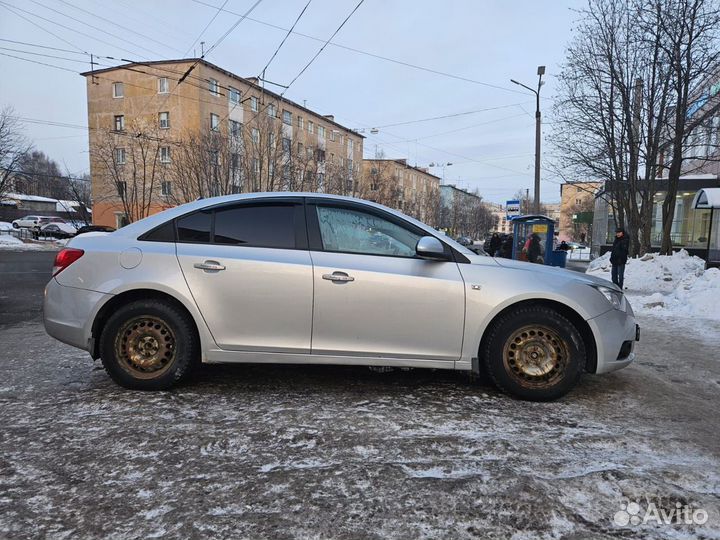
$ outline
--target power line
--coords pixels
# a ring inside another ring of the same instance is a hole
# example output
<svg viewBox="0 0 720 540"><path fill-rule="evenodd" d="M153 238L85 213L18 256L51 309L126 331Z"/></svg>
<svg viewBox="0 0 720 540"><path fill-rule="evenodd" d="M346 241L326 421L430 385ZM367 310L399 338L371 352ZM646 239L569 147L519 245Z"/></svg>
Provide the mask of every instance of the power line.
<svg viewBox="0 0 720 540"><path fill-rule="evenodd" d="M5 53L0 53L0 55L17 59L37 64L57 69L70 72L77 75L77 71L59 66L29 59Z"/></svg>
<svg viewBox="0 0 720 540"><path fill-rule="evenodd" d="M56 59L67 61L80 63L85 64L87 61L78 59L68 58L60 56L34 52L17 49L2 47L0 47L0 50L8 51L31 55L35 56L39 56Z"/></svg>
<svg viewBox="0 0 720 540"><path fill-rule="evenodd" d="M140 33L126 26L124 26L110 19L103 17L81 7L75 5L65 0L57 0L60 2L82 12L86 13L91 16L109 23L119 28L148 40L172 50L179 52L181 52L180 50L170 46L145 34Z"/></svg>
<svg viewBox="0 0 720 540"><path fill-rule="evenodd" d="M407 67L466 82L492 88L523 95L529 95L529 93L473 79L426 67L362 50L337 43L331 43L332 46L360 54ZM248 20L262 25L280 30L286 31L289 29L261 20L247 17ZM324 39L303 33L294 31L293 34L309 39L320 42L326 41ZM202 0L191 0L195 3L216 9L218 8ZM223 9L228 13L238 15L237 13L227 9Z"/></svg>
<svg viewBox="0 0 720 540"><path fill-rule="evenodd" d="M216 19L223 9L227 4L229 0L224 0L223 4L218 8L216 12L200 33L187 50L183 54L183 56L187 56L188 53L192 50L195 45L201 38L211 25ZM204 55L204 50L202 54Z"/></svg>
<svg viewBox="0 0 720 540"><path fill-rule="evenodd" d="M340 25L327 40L318 51L312 58L301 70L295 77L287 86L288 89L310 66L319 56L331 41L338 33L348 21L352 16L360 7L364 2L364 0L360 0L353 10L347 16Z"/></svg>
<svg viewBox="0 0 720 540"><path fill-rule="evenodd" d="M256 0L254 4L242 15L239 18L208 50L204 55L202 55L203 58L208 55L224 41L247 17L263 0ZM223 7L221 7L217 12L223 11Z"/></svg>
<svg viewBox="0 0 720 540"><path fill-rule="evenodd" d="M65 49L61 48L47 46L26 42L19 41L0 38L0 41L5 42L22 45L29 46L62 52L70 53L75 54L87 54L87 53L74 50Z"/></svg>
<svg viewBox="0 0 720 540"><path fill-rule="evenodd" d="M525 102L516 103L500 106L480 109L444 115L425 118L414 120L406 121L383 125L373 126L377 129L380 129L390 127L402 126L412 124L443 119L475 114L478 113L520 106Z"/></svg>
<svg viewBox="0 0 720 540"><path fill-rule="evenodd" d="M260 72L263 78L267 69L275 58L278 53L286 41L293 31L299 21L309 6L312 0L308 0L308 1L295 20L291 27L287 32L278 46L265 66Z"/></svg>
<svg viewBox="0 0 720 540"><path fill-rule="evenodd" d="M39 24L17 12L8 5L0 1L0 5L18 17L48 33L57 39L73 47L79 51L87 54L86 51L60 36L51 31Z"/></svg>

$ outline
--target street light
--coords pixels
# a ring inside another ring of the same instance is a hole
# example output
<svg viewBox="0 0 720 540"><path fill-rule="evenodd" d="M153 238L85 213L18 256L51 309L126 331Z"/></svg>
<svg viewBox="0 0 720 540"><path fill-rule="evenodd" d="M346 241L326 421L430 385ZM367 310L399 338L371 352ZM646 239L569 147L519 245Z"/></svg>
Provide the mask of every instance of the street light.
<svg viewBox="0 0 720 540"><path fill-rule="evenodd" d="M442 184L446 183L445 182L445 167L454 165L450 162L444 163L436 163L432 162L427 166L430 168L438 167L442 167Z"/></svg>
<svg viewBox="0 0 720 540"><path fill-rule="evenodd" d="M534 213L540 214L540 168L541 146L541 123L540 100L540 90L543 83L542 77L545 73L545 66L538 66L537 70L538 80L537 90L536 90L511 78L511 82L524 88L532 92L536 95L536 113L535 111L536 127L535 156L534 201Z"/></svg>

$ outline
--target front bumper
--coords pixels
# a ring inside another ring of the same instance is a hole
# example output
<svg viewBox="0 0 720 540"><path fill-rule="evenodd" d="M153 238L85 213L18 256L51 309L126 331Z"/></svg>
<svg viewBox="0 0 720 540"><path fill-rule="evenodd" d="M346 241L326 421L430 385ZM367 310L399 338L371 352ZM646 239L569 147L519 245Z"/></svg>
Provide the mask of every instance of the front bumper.
<svg viewBox="0 0 720 540"><path fill-rule="evenodd" d="M636 322L632 310L628 305L627 312L613 309L597 317L587 320L594 334L597 352L597 361L595 373L606 373L620 369L632 363L635 358L634 345L639 339L639 327ZM631 342L629 354L625 355L620 352L625 342Z"/></svg>
<svg viewBox="0 0 720 540"><path fill-rule="evenodd" d="M99 309L112 295L97 292L78 288L60 285L53 277L46 287L43 306L43 320L46 331L49 335L62 342L84 350L89 350L89 344L94 317Z"/></svg>

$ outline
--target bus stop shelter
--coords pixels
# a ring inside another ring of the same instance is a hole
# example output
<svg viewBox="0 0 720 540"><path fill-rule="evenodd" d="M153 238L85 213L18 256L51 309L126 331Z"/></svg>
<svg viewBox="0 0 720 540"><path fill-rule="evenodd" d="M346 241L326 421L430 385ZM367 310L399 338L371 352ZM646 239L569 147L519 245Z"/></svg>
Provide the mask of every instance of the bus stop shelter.
<svg viewBox="0 0 720 540"><path fill-rule="evenodd" d="M720 266L720 188L703 188L698 191L695 196L692 205L696 209L701 209L710 210L710 216L708 230L706 253L706 265L709 267L713 266L717 267Z"/></svg>
<svg viewBox="0 0 720 540"><path fill-rule="evenodd" d="M514 244L512 258L516 260L528 261L528 246L534 236L538 245L538 256L532 262L552 266L558 266L565 267L567 253L563 251L553 251L554 219L541 215L526 215L512 218Z"/></svg>

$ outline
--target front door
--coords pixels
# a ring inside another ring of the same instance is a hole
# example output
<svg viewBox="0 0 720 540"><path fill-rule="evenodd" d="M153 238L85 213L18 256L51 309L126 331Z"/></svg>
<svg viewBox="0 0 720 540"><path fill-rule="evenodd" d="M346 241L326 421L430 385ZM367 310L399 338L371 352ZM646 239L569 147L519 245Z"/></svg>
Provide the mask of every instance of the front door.
<svg viewBox="0 0 720 540"><path fill-rule="evenodd" d="M267 202L250 201L191 214L177 220L177 256L184 275L197 305L219 347L226 350L310 353L313 292L312 266L307 244L303 205L300 199L274 200Z"/></svg>
<svg viewBox="0 0 720 540"><path fill-rule="evenodd" d="M318 201L307 206L315 285L312 342L312 354L456 361L460 358L463 334L465 302L463 281L456 262L424 260L416 256L415 249L418 240L425 232L396 216L364 205Z"/></svg>

